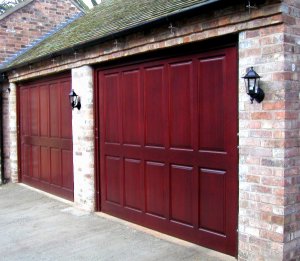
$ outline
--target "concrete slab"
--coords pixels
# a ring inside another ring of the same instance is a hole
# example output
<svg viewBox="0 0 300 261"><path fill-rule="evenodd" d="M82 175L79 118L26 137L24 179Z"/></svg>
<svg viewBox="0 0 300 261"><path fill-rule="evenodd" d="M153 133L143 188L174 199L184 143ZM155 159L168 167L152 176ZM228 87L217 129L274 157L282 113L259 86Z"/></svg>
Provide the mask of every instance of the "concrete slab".
<svg viewBox="0 0 300 261"><path fill-rule="evenodd" d="M25 261L46 260L52 261L69 260L75 261L80 260L120 260L125 261L146 260L194 260L217 261L231 261L236 259L217 252L143 228L124 221L109 217L103 214L99 215L79 210L67 202L59 201L53 198L18 184L8 184L0 187L0 260L10 261L19 260Z"/></svg>

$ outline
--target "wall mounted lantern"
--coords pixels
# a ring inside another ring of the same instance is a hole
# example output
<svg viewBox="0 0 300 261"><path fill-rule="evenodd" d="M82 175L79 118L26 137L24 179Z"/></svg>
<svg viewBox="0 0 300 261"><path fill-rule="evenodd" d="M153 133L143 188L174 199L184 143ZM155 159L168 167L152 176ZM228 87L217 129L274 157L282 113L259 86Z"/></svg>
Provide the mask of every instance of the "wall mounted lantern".
<svg viewBox="0 0 300 261"><path fill-rule="evenodd" d="M69 95L69 98L70 104L72 108L72 109L77 108L79 111L81 107L80 97L76 94L74 90L72 89Z"/></svg>
<svg viewBox="0 0 300 261"><path fill-rule="evenodd" d="M252 104L254 99L255 100L259 103L263 101L265 96L264 92L259 86L260 79L261 77L254 71L253 67L251 67L243 78L245 82L246 90L247 94L251 97L250 98Z"/></svg>

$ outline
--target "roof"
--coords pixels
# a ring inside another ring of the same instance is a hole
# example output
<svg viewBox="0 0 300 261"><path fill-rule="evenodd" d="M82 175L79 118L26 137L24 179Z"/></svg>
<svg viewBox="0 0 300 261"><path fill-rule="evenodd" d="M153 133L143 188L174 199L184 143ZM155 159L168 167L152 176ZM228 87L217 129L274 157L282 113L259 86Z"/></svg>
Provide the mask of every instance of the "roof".
<svg viewBox="0 0 300 261"><path fill-rule="evenodd" d="M141 26L173 15L181 13L190 9L207 5L220 0L104 0L97 6L80 18L70 24L63 29L43 41L38 45L34 47L24 54L18 57L13 61L5 66L2 71L19 67L53 55L63 53L63 51L72 48L80 47L88 43L102 40L121 32L127 31L138 26Z"/></svg>

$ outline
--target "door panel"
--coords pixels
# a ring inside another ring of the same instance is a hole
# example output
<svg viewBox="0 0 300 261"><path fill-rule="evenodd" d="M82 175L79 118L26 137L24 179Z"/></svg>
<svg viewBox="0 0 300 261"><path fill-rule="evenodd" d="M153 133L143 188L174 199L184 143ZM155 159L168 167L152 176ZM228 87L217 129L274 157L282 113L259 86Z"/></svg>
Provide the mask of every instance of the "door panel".
<svg viewBox="0 0 300 261"><path fill-rule="evenodd" d="M72 111L69 105L68 96L71 85L70 77L66 76L45 80L21 84L19 90L19 105L20 143L20 158L21 178L22 182L62 197L73 200L73 163L72 140Z"/></svg>
<svg viewBox="0 0 300 261"><path fill-rule="evenodd" d="M166 118L163 112L164 102L165 82L164 71L164 67L160 66L154 66L156 67L145 68L144 75L144 90L145 119L145 141L147 146L165 147L164 140L164 135L166 128Z"/></svg>
<svg viewBox="0 0 300 261"><path fill-rule="evenodd" d="M230 47L225 49L192 55L102 69L97 70L97 105L99 128L100 170L101 204L102 211L228 254L235 255L237 247L237 212L238 192L237 121L237 61L236 48Z"/></svg>
<svg viewBox="0 0 300 261"><path fill-rule="evenodd" d="M118 157L111 157L107 156L105 164L106 168L105 172L106 184L106 197L105 197L107 201L121 205L121 159Z"/></svg>
<svg viewBox="0 0 300 261"><path fill-rule="evenodd" d="M124 182L125 202L125 207L131 208L137 210L137 211L141 211L142 203L142 182L141 178L142 174L142 165L140 160L130 159L125 159L124 168Z"/></svg>
<svg viewBox="0 0 300 261"><path fill-rule="evenodd" d="M166 169L166 167L164 163L155 162L151 162L147 161L145 168L145 185L146 189L145 193L146 201L146 213L157 216L162 218L166 218L167 200L166 202L167 194L166 187L168 180Z"/></svg>
<svg viewBox="0 0 300 261"><path fill-rule="evenodd" d="M199 80L199 125L200 123L199 130L200 139L199 150L220 151L225 151L224 142L225 135L224 134L224 97L226 99L224 89L224 81L227 80L223 78L224 73L219 73L224 71L226 62L225 57L213 57L215 58L204 59L200 59L198 65L199 75L206 75L209 77L200 77ZM218 77L214 77L215 74Z"/></svg>
<svg viewBox="0 0 300 261"><path fill-rule="evenodd" d="M200 228L203 229L225 235L226 214L225 203L226 197L225 182L226 172L222 171L214 170L200 169L200 180L199 189L200 195L199 204L199 216ZM206 196L209 195L209 197Z"/></svg>
<svg viewBox="0 0 300 261"><path fill-rule="evenodd" d="M193 83L193 61L188 61L186 62L181 62L169 65L169 90L170 110L169 114L170 124L170 140L172 148L183 149L192 149L192 122L192 107Z"/></svg>
<svg viewBox="0 0 300 261"><path fill-rule="evenodd" d="M172 165L171 168L171 179L170 186L171 192L170 196L171 202L171 206L170 217L171 221L175 221L184 225L193 226L193 193L192 189L193 179L193 167L186 166Z"/></svg>

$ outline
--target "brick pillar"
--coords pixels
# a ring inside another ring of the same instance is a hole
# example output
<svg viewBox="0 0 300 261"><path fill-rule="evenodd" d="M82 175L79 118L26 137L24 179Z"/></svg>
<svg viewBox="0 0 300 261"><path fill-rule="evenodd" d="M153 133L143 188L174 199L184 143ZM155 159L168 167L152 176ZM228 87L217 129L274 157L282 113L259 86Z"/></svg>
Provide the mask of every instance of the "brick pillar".
<svg viewBox="0 0 300 261"><path fill-rule="evenodd" d="M282 7L285 24L285 41L284 45L285 57L285 71L282 75L285 81L285 91L286 108L285 113L281 115L286 124L285 140L285 187L284 191L285 201L285 213L284 246L284 260L300 260L300 148L300 137L299 133L300 125L300 50L300 15L299 17L300 9L299 1L295 0L284 0L283 9Z"/></svg>
<svg viewBox="0 0 300 261"><path fill-rule="evenodd" d="M94 182L95 178L94 155L94 125L93 102L93 69L89 66L84 66L72 70L72 87L81 99L82 106L80 110L74 108L72 115L73 141L73 151L74 173L74 202L81 208L91 211L95 211L95 187Z"/></svg>
<svg viewBox="0 0 300 261"><path fill-rule="evenodd" d="M287 108L288 104L286 82L286 71L284 48L284 25L278 25L240 33L239 42L240 93L239 104L239 132L240 156L239 175L240 179L239 222L239 260L284 260L284 250L285 240L284 235L285 223L289 219L285 211L286 207L285 190L286 186L285 177L289 162L286 157L288 142L287 138L290 134L291 124L286 121ZM244 82L240 79L246 72L246 67L254 66L255 71L262 76L261 85L265 92L265 100L260 104L255 102L251 104L245 92Z"/></svg>
<svg viewBox="0 0 300 261"><path fill-rule="evenodd" d="M10 178L9 163L9 145L10 147L9 137L9 92L7 91L3 91L0 95L2 95L2 105L1 103L2 109L2 116L1 114L2 125L3 129L1 130L3 137L3 144L4 168L4 177L6 178ZM9 88L9 83L5 83L1 86L2 90L7 90L8 86ZM0 166L1 171L2 170L2 166Z"/></svg>
<svg viewBox="0 0 300 261"><path fill-rule="evenodd" d="M284 174L285 164L284 160L285 130L285 123L281 116L285 113L285 82L280 79L284 68L284 55L282 51L284 35L283 25L240 33L239 47L240 78L245 74L246 68L252 66L262 76L261 85L266 94L265 100L260 104L255 102L251 104L245 90L244 82L240 79L239 120L240 165L239 170L240 181L239 238L239 260L283 260L284 224Z"/></svg>
<svg viewBox="0 0 300 261"><path fill-rule="evenodd" d="M8 102L9 102L8 106L9 132L9 165L10 175L8 174L10 177L12 182L18 182L18 154L17 133L17 87L15 83L10 83L9 88L10 86L10 93L8 96Z"/></svg>

